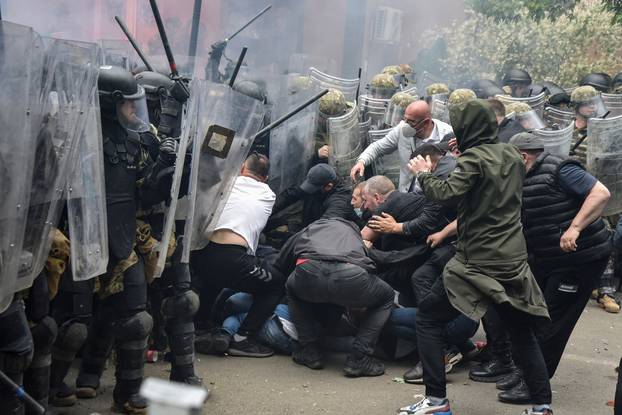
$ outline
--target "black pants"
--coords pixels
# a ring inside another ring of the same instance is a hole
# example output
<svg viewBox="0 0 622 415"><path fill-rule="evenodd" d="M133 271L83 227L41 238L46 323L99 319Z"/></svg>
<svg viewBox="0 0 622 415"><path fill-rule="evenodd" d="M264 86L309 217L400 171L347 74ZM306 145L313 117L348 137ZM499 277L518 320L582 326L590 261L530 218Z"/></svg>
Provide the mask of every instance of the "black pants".
<svg viewBox="0 0 622 415"><path fill-rule="evenodd" d="M244 247L235 245L227 245L211 242L203 250L194 252L191 258L191 265L196 278L200 279L201 302L206 298L215 297L222 288L229 288L239 291L253 294L253 304L238 333L245 335L257 333L264 323L272 314L284 294L284 278L278 273L258 265L256 257L249 255Z"/></svg>
<svg viewBox="0 0 622 415"><path fill-rule="evenodd" d="M442 283L442 279L438 279L432 287L428 297L435 301L425 301L420 304L416 325L419 353L423 368L423 379L426 386L426 395L441 398L446 397L446 384L444 358L444 351L447 345L444 339L443 332L446 324L458 316L459 312L452 306L447 297ZM533 318L524 313L517 311L507 304L493 306L504 321L511 340L517 352L516 357L524 373L525 380L531 392L534 404L551 404L551 392L549 380L545 368L545 362L533 331L534 323Z"/></svg>
<svg viewBox="0 0 622 415"><path fill-rule="evenodd" d="M622 415L622 358L618 368L618 376L615 397L614 415Z"/></svg>
<svg viewBox="0 0 622 415"><path fill-rule="evenodd" d="M362 353L371 355L377 342L380 333L390 315L393 303L394 291L389 285L374 275L370 275L367 271L356 265L346 263L311 260L297 266L287 280L287 288L289 311L297 330L300 344L304 345L318 341L319 333L317 322L313 317L314 313L313 304L324 303L332 304L344 307L367 308L366 317L361 321L354 343L354 349Z"/></svg>
<svg viewBox="0 0 622 415"><path fill-rule="evenodd" d="M537 334L540 345L546 362L549 377L553 377L558 366L565 348L572 332L590 298L591 293L598 285L601 276L604 272L609 260L608 257L579 265L560 267L553 269L538 269L537 265L533 269L546 301L551 319L550 323L543 325Z"/></svg>

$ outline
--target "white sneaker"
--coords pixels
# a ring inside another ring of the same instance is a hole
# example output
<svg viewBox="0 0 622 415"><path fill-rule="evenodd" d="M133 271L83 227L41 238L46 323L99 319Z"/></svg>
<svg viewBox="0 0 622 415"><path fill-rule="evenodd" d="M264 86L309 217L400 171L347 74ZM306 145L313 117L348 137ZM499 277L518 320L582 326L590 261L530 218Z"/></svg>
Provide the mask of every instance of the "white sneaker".
<svg viewBox="0 0 622 415"><path fill-rule="evenodd" d="M444 415L452 415L450 408L449 403L446 398L441 406L432 405L428 399L424 396L419 395L414 397L418 397L421 399L419 401L409 406L403 407L399 409L399 415L425 415L429 414Z"/></svg>

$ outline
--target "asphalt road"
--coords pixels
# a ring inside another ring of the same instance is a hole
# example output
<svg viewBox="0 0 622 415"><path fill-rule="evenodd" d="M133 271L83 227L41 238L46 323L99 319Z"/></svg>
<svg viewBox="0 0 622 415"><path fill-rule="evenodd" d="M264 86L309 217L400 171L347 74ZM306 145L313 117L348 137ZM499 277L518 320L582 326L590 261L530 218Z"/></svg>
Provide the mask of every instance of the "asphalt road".
<svg viewBox="0 0 622 415"><path fill-rule="evenodd" d="M375 378L348 379L340 373L345 357L341 355L330 356L324 371L315 371L296 365L286 356L258 359L197 355L197 371L212 392L205 406L205 414L231 415L248 414L258 415L315 414L355 414L378 415L394 414L397 408L413 401L413 395L423 394L423 387L395 382L409 367L409 362L387 363L386 375ZM556 375L552 381L555 415L612 415L613 409L605 405L613 397L616 380L614 369L622 355L622 315L607 314L591 300L574 332ZM448 376L448 391L454 415L468 415L493 414L506 415L521 414L524 407L502 404L497 401L494 385L473 382L468 379L468 367L459 365ZM109 415L113 382L114 369L106 370L100 396L93 400L80 401L77 406L66 412L71 415L96 413ZM163 361L147 365L146 371L148 376L168 378L168 364ZM73 381L75 374L72 370L69 380Z"/></svg>

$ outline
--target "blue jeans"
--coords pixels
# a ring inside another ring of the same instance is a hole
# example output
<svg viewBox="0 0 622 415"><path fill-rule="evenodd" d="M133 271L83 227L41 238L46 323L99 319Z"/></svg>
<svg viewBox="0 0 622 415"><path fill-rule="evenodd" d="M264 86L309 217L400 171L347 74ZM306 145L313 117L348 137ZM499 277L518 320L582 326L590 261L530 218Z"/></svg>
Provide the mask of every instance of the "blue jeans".
<svg viewBox="0 0 622 415"><path fill-rule="evenodd" d="M277 316L288 316L287 306L282 304L278 304L275 310L275 316L271 316L262 326L257 334L257 339L274 349L276 351L285 354L291 354L293 349L294 340L287 335L282 328ZM253 301L253 296L246 293L237 293L230 297L226 302L225 306L230 314L224 321L222 327L225 331L231 335L236 333L245 319Z"/></svg>
<svg viewBox="0 0 622 415"><path fill-rule="evenodd" d="M448 344L456 346L462 352L469 351L472 347L468 340L475 334L479 326L478 323L461 314L461 315L447 323L443 332L443 336ZM392 310L388 323L388 330L394 335L399 338L412 341L416 343L417 339L416 332L416 322L417 308L396 308Z"/></svg>

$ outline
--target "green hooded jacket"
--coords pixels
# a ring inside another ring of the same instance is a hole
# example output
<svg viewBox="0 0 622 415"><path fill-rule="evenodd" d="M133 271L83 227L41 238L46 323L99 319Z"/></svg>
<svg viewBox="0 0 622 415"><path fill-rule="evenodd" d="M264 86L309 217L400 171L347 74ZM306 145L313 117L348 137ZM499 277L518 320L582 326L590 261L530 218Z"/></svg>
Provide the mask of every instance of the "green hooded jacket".
<svg viewBox="0 0 622 415"><path fill-rule="evenodd" d="M527 264L527 251L521 223L521 211L523 180L526 172L520 153L514 146L499 142L497 138L498 126L494 112L484 100L472 100L462 107L453 107L450 111L451 122L461 153L457 160L456 170L444 181L429 173L418 174L419 182L428 199L445 204L457 206L458 234L456 256L446 267L444 273L445 286L450 300L454 306L469 317L477 319L483 316L490 302L499 303L508 302L515 308L533 315L548 317L546 306L541 292Z"/></svg>

